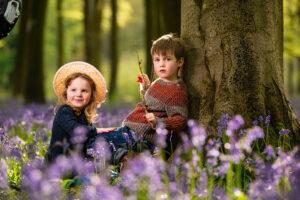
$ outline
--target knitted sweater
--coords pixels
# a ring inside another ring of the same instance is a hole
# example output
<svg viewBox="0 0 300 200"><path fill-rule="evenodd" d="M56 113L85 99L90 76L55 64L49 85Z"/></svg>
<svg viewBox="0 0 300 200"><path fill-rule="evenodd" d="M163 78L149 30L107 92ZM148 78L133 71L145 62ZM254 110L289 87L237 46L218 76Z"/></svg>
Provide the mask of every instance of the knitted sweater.
<svg viewBox="0 0 300 200"><path fill-rule="evenodd" d="M157 121L164 123L169 131L180 131L185 127L187 118L187 90L185 85L183 81L179 80L176 82L167 82L161 79L156 79L151 85L148 89L145 94L145 101L146 107L148 112L152 112L157 117ZM142 103L138 103L135 108L126 118L122 124L127 126L140 136L152 142L153 142L155 131L151 126L151 124L146 120L144 107Z"/></svg>

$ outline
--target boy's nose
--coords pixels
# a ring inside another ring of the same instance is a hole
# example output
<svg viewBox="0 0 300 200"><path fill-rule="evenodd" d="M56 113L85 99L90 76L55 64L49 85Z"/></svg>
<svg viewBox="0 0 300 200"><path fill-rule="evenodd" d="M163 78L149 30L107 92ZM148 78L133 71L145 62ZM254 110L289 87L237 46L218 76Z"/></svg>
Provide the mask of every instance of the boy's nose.
<svg viewBox="0 0 300 200"><path fill-rule="evenodd" d="M160 67L164 67L165 66L165 62L164 61L160 61Z"/></svg>

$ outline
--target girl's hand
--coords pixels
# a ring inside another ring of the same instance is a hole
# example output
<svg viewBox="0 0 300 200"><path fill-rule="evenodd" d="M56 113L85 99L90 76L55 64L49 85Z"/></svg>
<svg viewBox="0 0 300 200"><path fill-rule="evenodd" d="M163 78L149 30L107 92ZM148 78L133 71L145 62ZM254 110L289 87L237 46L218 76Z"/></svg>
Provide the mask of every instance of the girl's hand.
<svg viewBox="0 0 300 200"><path fill-rule="evenodd" d="M97 128L97 133L105 133L113 131L117 128L113 127L110 127L108 128Z"/></svg>
<svg viewBox="0 0 300 200"><path fill-rule="evenodd" d="M148 113L146 114L145 115L145 116L148 122L151 123L155 128L157 120L156 119L155 115L152 113Z"/></svg>

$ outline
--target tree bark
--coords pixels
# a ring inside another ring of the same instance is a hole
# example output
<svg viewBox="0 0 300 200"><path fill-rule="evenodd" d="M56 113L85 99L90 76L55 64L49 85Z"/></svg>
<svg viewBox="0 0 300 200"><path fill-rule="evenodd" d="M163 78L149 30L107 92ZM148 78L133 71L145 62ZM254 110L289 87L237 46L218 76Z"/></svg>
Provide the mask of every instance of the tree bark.
<svg viewBox="0 0 300 200"><path fill-rule="evenodd" d="M114 95L116 89L117 83L117 78L118 60L119 58L118 53L118 44L117 39L118 33L117 14L118 11L117 6L117 1L115 0L111 0L111 8L112 12L111 25L110 47L111 49L111 65L109 91L109 98L112 98Z"/></svg>
<svg viewBox="0 0 300 200"><path fill-rule="evenodd" d="M57 54L57 61L58 67L62 66L64 63L64 33L63 16L63 0L57 0L56 4L57 18Z"/></svg>
<svg viewBox="0 0 300 200"><path fill-rule="evenodd" d="M100 69L101 60L100 56L101 46L101 28L102 14L103 0L85 0L84 7L84 17L85 39L85 53L86 61L90 63L99 69Z"/></svg>
<svg viewBox="0 0 300 200"><path fill-rule="evenodd" d="M44 29L45 19L47 4L47 0L41 1L33 0L32 7L32 11L27 25L31 26L30 32L28 32L28 40L30 45L26 48L27 52L28 59L25 65L27 69L27 73L25 81L24 96L26 103L37 102L41 103L45 102L44 87L44 78L43 63L44 53L43 49L44 39Z"/></svg>
<svg viewBox="0 0 300 200"><path fill-rule="evenodd" d="M29 22L30 20L30 14L32 11L32 5L33 1L32 0L28 0L23 2L22 10L20 20L20 25L18 33L18 48L17 48L15 65L13 71L11 75L12 85L12 93L14 97L18 97L23 96L24 92L24 85L26 77L27 72L26 67L27 59L28 61L27 49L30 45L29 40L29 32L30 34L32 28Z"/></svg>
<svg viewBox="0 0 300 200"><path fill-rule="evenodd" d="M268 0L264 1L258 0L228 1L212 0L186 0L181 2L182 8L181 35L188 45L187 67L184 71L184 77L189 88L190 100L189 113L191 118L198 119L202 124L215 126L223 111L230 114L241 114L249 125L260 115L266 115L270 114L272 118L271 123L275 129L281 124L295 133L299 130L299 124L287 101L283 88L283 19L282 0Z"/></svg>
<svg viewBox="0 0 300 200"><path fill-rule="evenodd" d="M180 28L181 4L180 0L144 0L145 11L145 15L146 27L145 25L146 33L145 41L146 55L146 73L151 76L153 75L152 66L152 59L150 53L150 49L152 45L152 41L164 34L171 33L169 32L180 34Z"/></svg>

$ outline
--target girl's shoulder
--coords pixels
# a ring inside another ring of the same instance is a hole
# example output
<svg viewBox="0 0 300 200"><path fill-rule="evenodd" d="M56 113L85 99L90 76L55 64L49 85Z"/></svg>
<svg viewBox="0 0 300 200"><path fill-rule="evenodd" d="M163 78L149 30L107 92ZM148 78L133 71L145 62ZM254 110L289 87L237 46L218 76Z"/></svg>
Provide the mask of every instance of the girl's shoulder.
<svg viewBox="0 0 300 200"><path fill-rule="evenodd" d="M56 114L60 114L64 113L68 112L66 113L72 112L73 114L74 111L72 107L66 104L62 104L64 105L60 105L57 110L56 113Z"/></svg>

